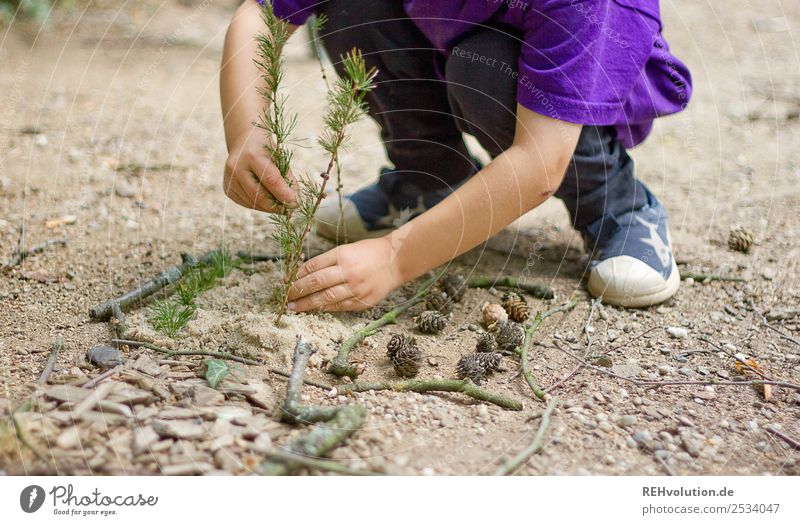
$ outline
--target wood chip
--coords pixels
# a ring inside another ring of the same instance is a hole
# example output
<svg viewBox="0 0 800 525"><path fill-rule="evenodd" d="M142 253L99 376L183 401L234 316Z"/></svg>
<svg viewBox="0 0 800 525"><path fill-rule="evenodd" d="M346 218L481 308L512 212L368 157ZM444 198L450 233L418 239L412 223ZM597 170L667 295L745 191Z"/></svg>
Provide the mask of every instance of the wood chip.
<svg viewBox="0 0 800 525"><path fill-rule="evenodd" d="M72 449L77 447L81 444L80 433L80 428L76 425L69 427L60 434L56 440L56 445L62 449Z"/></svg>
<svg viewBox="0 0 800 525"><path fill-rule="evenodd" d="M157 420L153 422L152 426L156 433L163 437L168 437L180 439L201 439L207 437L207 433L205 429L202 425L180 420Z"/></svg>
<svg viewBox="0 0 800 525"><path fill-rule="evenodd" d="M87 389L83 389L79 387L68 385L58 385L45 390L45 396L49 398L62 402L78 403L90 395L92 391Z"/></svg>
<svg viewBox="0 0 800 525"><path fill-rule="evenodd" d="M133 433L131 448L134 455L138 455L146 451L155 443L159 440L159 436L151 426L137 428Z"/></svg>
<svg viewBox="0 0 800 525"><path fill-rule="evenodd" d="M188 463L173 465L166 465L161 468L161 474L168 476L176 476L201 475L214 469L213 465L206 463L190 462L192 463Z"/></svg>
<svg viewBox="0 0 800 525"><path fill-rule="evenodd" d="M107 395L115 388L116 383L112 381L107 381L102 383L95 389L90 391L90 395L80 402L72 411L75 418L80 418L82 414L96 407L99 402L107 397Z"/></svg>

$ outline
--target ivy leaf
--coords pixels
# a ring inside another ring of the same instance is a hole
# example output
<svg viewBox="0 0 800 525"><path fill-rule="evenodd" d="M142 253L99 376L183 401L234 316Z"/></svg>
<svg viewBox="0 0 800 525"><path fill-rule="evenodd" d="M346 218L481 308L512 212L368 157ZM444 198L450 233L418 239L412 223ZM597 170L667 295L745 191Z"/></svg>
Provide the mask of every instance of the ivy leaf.
<svg viewBox="0 0 800 525"><path fill-rule="evenodd" d="M224 360L211 359L206 361L206 365L205 378L210 387L216 388L221 382L230 372L228 364Z"/></svg>

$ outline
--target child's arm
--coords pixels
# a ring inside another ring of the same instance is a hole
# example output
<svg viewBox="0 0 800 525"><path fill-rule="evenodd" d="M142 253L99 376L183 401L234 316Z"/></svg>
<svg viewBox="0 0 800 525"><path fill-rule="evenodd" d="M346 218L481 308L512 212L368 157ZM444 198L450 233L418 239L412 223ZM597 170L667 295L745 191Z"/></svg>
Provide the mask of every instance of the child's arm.
<svg viewBox="0 0 800 525"><path fill-rule="evenodd" d="M243 4L237 9L229 26L225 41L220 78L220 89L226 141L229 154L225 167L223 184L226 195L242 206L268 212L275 211L270 194L283 203L294 203L294 192L284 180L263 147L266 138L263 131L252 125L264 108L264 100L257 88L264 88L264 83L253 60L257 55L256 34L268 32L261 16L261 6L254 0L245 0ZM297 27L290 25L289 29L292 33Z"/></svg>
<svg viewBox="0 0 800 525"><path fill-rule="evenodd" d="M450 260L483 242L524 214L545 201L559 186L577 143L582 126L548 118L518 105L517 110L517 127L513 145L438 205L384 237L341 246L308 261L301 269L290 293L290 308L299 311L314 309L331 310L363 310L377 303L397 287Z"/></svg>

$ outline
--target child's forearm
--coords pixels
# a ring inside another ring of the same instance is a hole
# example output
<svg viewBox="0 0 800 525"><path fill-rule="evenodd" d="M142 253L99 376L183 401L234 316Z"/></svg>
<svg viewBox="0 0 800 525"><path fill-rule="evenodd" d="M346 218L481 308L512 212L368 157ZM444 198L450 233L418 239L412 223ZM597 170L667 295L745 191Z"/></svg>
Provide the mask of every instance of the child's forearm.
<svg viewBox="0 0 800 525"><path fill-rule="evenodd" d="M264 108L264 99L258 92L266 87L253 60L257 55L257 43L254 36L259 33L266 33L267 29L261 17L261 6L254 0L245 0L235 13L229 26L225 41L220 78L220 89L226 141L229 151L249 137L254 129L252 124ZM289 31L293 32L297 27L289 24Z"/></svg>
<svg viewBox="0 0 800 525"><path fill-rule="evenodd" d="M518 122L514 144L442 202L387 236L395 252L398 270L404 281L411 280L480 244L517 219L546 200L559 187L576 144L581 126L554 120L534 113L520 107L517 112Z"/></svg>

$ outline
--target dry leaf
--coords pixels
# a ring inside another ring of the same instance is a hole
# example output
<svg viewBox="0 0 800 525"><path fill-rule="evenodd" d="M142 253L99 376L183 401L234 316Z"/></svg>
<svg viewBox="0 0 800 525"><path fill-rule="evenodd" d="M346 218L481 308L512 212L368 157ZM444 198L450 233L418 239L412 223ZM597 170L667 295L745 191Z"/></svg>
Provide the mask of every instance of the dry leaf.
<svg viewBox="0 0 800 525"><path fill-rule="evenodd" d="M73 224L77 221L77 217L74 215L64 215L64 216L46 221L44 226L48 228L53 228L64 225L69 225Z"/></svg>
<svg viewBox="0 0 800 525"><path fill-rule="evenodd" d="M765 400L766 401L770 401L770 400L772 396L772 385L766 384L761 386L763 386L763 393Z"/></svg>
<svg viewBox="0 0 800 525"><path fill-rule="evenodd" d="M734 367L739 374L752 378L761 379L759 374L763 374L763 369L759 363L754 358L741 354L735 354L737 359L734 363ZM765 401L769 401L772 396L772 389L771 385L762 385L762 393Z"/></svg>

